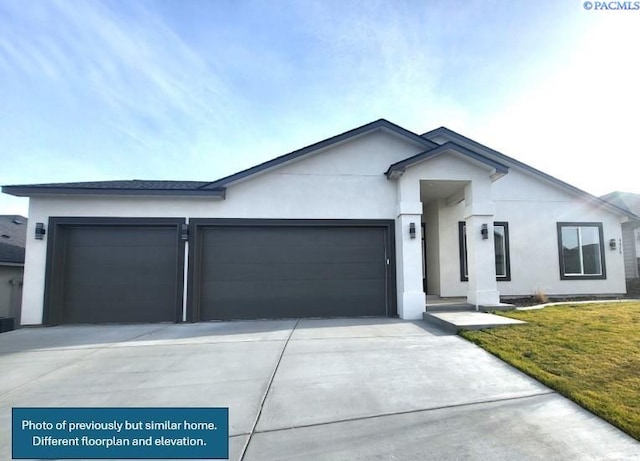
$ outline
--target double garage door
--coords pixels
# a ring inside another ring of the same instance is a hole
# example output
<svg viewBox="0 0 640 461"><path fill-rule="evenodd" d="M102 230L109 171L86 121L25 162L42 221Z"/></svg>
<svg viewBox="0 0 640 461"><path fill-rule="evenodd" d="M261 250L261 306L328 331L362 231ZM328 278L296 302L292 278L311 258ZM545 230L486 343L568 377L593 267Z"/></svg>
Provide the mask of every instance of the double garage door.
<svg viewBox="0 0 640 461"><path fill-rule="evenodd" d="M381 316L394 315L392 244L392 222L387 221L191 220L187 229L183 219L51 218L44 322L51 324L92 323L167 322L275 318ZM187 238L189 243L187 256L184 248Z"/></svg>

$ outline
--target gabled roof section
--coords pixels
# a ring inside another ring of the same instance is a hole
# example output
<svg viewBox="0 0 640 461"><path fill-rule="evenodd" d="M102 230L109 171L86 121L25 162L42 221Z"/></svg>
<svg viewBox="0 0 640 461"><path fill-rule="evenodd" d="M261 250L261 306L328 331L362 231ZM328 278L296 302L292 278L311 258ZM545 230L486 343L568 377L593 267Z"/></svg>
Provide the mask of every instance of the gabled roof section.
<svg viewBox="0 0 640 461"><path fill-rule="evenodd" d="M517 167L553 184L567 191L586 199L595 205L604 207L615 213L624 215L631 218L636 219L637 217L627 209L619 207L608 201L604 200L541 171L515 159L492 149L445 127L440 127L420 135L436 143L435 139L442 138L446 140L444 144L449 142L453 142L475 152L479 153L499 162L509 166Z"/></svg>
<svg viewBox="0 0 640 461"><path fill-rule="evenodd" d="M619 191L615 191L605 195L600 198L626 211L635 215L640 219L640 194Z"/></svg>
<svg viewBox="0 0 640 461"><path fill-rule="evenodd" d="M144 180L121 180L114 181L36 184L30 185L11 185L2 187L3 192L16 196L59 195L110 195L133 196L197 196L225 198L225 189L211 188L203 189L202 187L210 183L201 181L166 181Z"/></svg>
<svg viewBox="0 0 640 461"><path fill-rule="evenodd" d="M24 260L26 240L26 232L28 220L24 217L19 215L0 215L0 265L20 265L24 264Z"/></svg>
<svg viewBox="0 0 640 461"><path fill-rule="evenodd" d="M207 184L203 189L216 188L223 188L233 183L281 166L290 162L319 152L325 149L370 133L378 130L382 130L396 135L416 144L422 146L426 149L430 149L438 146L438 144L405 129L385 119L380 119L300 149L281 156L247 169Z"/></svg>
<svg viewBox="0 0 640 461"><path fill-rule="evenodd" d="M406 169L414 165L452 151L460 154L476 163L483 165L493 170L492 177L494 180L508 173L508 167L505 165L451 142L448 142L391 165L385 174L388 179L393 179L403 174Z"/></svg>

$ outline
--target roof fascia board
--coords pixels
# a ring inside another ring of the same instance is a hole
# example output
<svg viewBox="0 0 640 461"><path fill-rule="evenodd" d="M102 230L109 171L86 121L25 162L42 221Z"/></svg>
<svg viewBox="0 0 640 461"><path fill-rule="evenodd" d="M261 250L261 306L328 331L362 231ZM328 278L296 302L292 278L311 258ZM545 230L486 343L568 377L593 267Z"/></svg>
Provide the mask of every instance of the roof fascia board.
<svg viewBox="0 0 640 461"><path fill-rule="evenodd" d="M224 199L227 191L223 188L209 189L180 190L162 189L106 189L84 188L60 187L40 187L18 186L3 186L1 192L20 197L28 197L61 195L94 195L99 196L103 195L116 196L157 196L174 197L172 196L207 197Z"/></svg>
<svg viewBox="0 0 640 461"><path fill-rule="evenodd" d="M599 206L603 206L613 212L634 218L636 218L636 215L607 201L593 195L585 191L563 181L515 159L490 148L445 127L440 127L420 135L428 139L440 136L450 140L449 142L462 143L468 145L470 149L478 150L484 153L497 158L523 170L534 176L544 180L569 192L580 197L588 200Z"/></svg>
<svg viewBox="0 0 640 461"><path fill-rule="evenodd" d="M428 149L434 148L439 145L431 141L405 129L384 119L380 119L375 121L313 144L254 166L239 172L212 182L208 184L201 186L200 189L216 188L224 187L255 175L266 172L270 170L300 159L306 156L321 152L321 151L375 131L380 130L396 135L415 144Z"/></svg>
<svg viewBox="0 0 640 461"><path fill-rule="evenodd" d="M422 162L447 153L455 153L460 154L467 159L484 167L489 169L493 172L492 177L494 180L508 173L508 167L499 162L497 162L480 154L467 149L452 142L448 142L435 148L418 154L414 156L391 165L385 174L387 175L388 179L394 179L400 175L409 167Z"/></svg>

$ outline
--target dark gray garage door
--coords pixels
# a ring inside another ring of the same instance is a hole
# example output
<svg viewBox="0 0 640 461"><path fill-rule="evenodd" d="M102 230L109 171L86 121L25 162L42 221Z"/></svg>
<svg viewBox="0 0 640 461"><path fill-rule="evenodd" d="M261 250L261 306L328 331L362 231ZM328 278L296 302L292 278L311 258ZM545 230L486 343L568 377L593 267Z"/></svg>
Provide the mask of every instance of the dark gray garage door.
<svg viewBox="0 0 640 461"><path fill-rule="evenodd" d="M387 229L383 227L285 226L232 226L201 228L198 246L199 264L195 282L200 320L270 318L357 316L387 316Z"/></svg>
<svg viewBox="0 0 640 461"><path fill-rule="evenodd" d="M180 269L182 259L179 254L179 241L176 227L154 226L83 226L79 227L63 226L58 229L56 257L57 270L53 274L53 296L50 304L52 323L107 323L181 321L181 297L182 283Z"/></svg>

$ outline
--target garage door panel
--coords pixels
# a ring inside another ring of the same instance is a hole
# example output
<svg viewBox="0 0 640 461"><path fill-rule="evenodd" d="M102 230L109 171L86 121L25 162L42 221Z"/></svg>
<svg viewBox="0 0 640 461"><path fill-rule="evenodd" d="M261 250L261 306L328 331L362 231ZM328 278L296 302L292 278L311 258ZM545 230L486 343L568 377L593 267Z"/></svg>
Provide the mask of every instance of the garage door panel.
<svg viewBox="0 0 640 461"><path fill-rule="evenodd" d="M127 286L82 285L77 287L66 299L65 323L115 323L175 321L175 313L170 317L161 315L155 308L166 303L166 290L161 286L157 286L155 290L142 289L137 293L133 294L127 291Z"/></svg>
<svg viewBox="0 0 640 461"><path fill-rule="evenodd" d="M72 258L67 258L67 270L73 274L74 282L79 283L97 278L104 284L108 284L112 280L122 280L123 272L134 278L137 283L143 283L162 278L164 283L174 283L175 272L157 271L157 267L167 267L175 263L176 257L175 252L164 247L147 247L149 251L145 252L139 250L127 252L126 256L113 249L107 251L103 249L92 249L85 251L75 251ZM122 264L125 257L126 263Z"/></svg>
<svg viewBox="0 0 640 461"><path fill-rule="evenodd" d="M176 246L166 239L175 236L176 230L160 227L146 226L137 228L127 227L120 228L108 226L96 227L87 226L82 228L73 228L69 229L73 236L68 238L67 247L76 247L85 246L92 247L96 246L96 242L100 242L100 247L131 247L135 248L151 246Z"/></svg>
<svg viewBox="0 0 640 461"><path fill-rule="evenodd" d="M353 291L339 294L330 291L335 288L328 284L323 289L328 293L323 296L312 296L302 287L286 286L289 295L283 295L281 290L274 290L272 284L256 284L250 287L244 286L240 297L237 284L231 282L227 283L215 284L211 287L218 291L216 311L222 318L230 319L316 317L375 316L386 316L386 309L379 302L380 297L384 297L386 291L378 284L362 283L357 286L352 286ZM368 292L363 296L362 291ZM378 309L371 308L378 305Z"/></svg>
<svg viewBox="0 0 640 461"><path fill-rule="evenodd" d="M263 247L253 244L245 244L238 247L228 246L221 247L217 246L209 246L207 251L216 253L215 261L206 261L206 263L213 262L217 264L231 264L240 261L247 263L263 263L267 261L272 264L285 263L329 263L343 260L353 262L373 262L380 261L384 256L384 250L378 247L361 245L349 247L339 246L318 246L312 242L303 247L299 246Z"/></svg>
<svg viewBox="0 0 640 461"><path fill-rule="evenodd" d="M163 245L148 245L143 247L119 246L97 246L79 246L69 247L69 250L74 252L79 262L84 263L89 261L98 259L107 263L121 262L122 252L126 252L128 260L135 262L144 263L151 258L159 258L165 261L169 258L174 258L172 251L175 251L175 245L171 246Z"/></svg>
<svg viewBox="0 0 640 461"><path fill-rule="evenodd" d="M199 291L200 320L263 318L342 316L383 316L387 314L387 296L386 227L284 226L262 227L202 227L201 245L198 249L200 265L196 286Z"/></svg>
<svg viewBox="0 0 640 461"><path fill-rule="evenodd" d="M320 246L324 245L333 246L337 245L346 247L366 243L373 246L379 245L380 232L378 228L346 227L334 227L332 233L327 233L326 228L317 228L305 226L290 226L282 225L271 227L261 227L260 232L256 234L256 227L246 226L227 226L216 228L209 228L203 240L203 246L214 245L217 239L224 238L229 245L235 246L252 242L262 247L289 245L306 245L309 239L313 240L315 244ZM336 235L341 237L336 241Z"/></svg>
<svg viewBox="0 0 640 461"><path fill-rule="evenodd" d="M362 263L324 264L305 264L299 263L266 265L262 264L247 264L233 263L231 264L210 264L206 270L207 280L230 281L275 280L326 280L339 276L344 279L350 280L369 279L384 280L385 274L384 266L380 264L376 265Z"/></svg>
<svg viewBox="0 0 640 461"><path fill-rule="evenodd" d="M283 298L297 298L308 295L316 297L343 296L354 296L361 295L363 291L379 293L384 291L384 285L379 284L379 279L368 279L366 280L280 280L246 281L229 280L225 281L208 281L203 284L204 288L216 293L216 296L241 298L245 296L252 297L259 296L266 298L277 296ZM315 290L321 290L325 293L316 293Z"/></svg>

